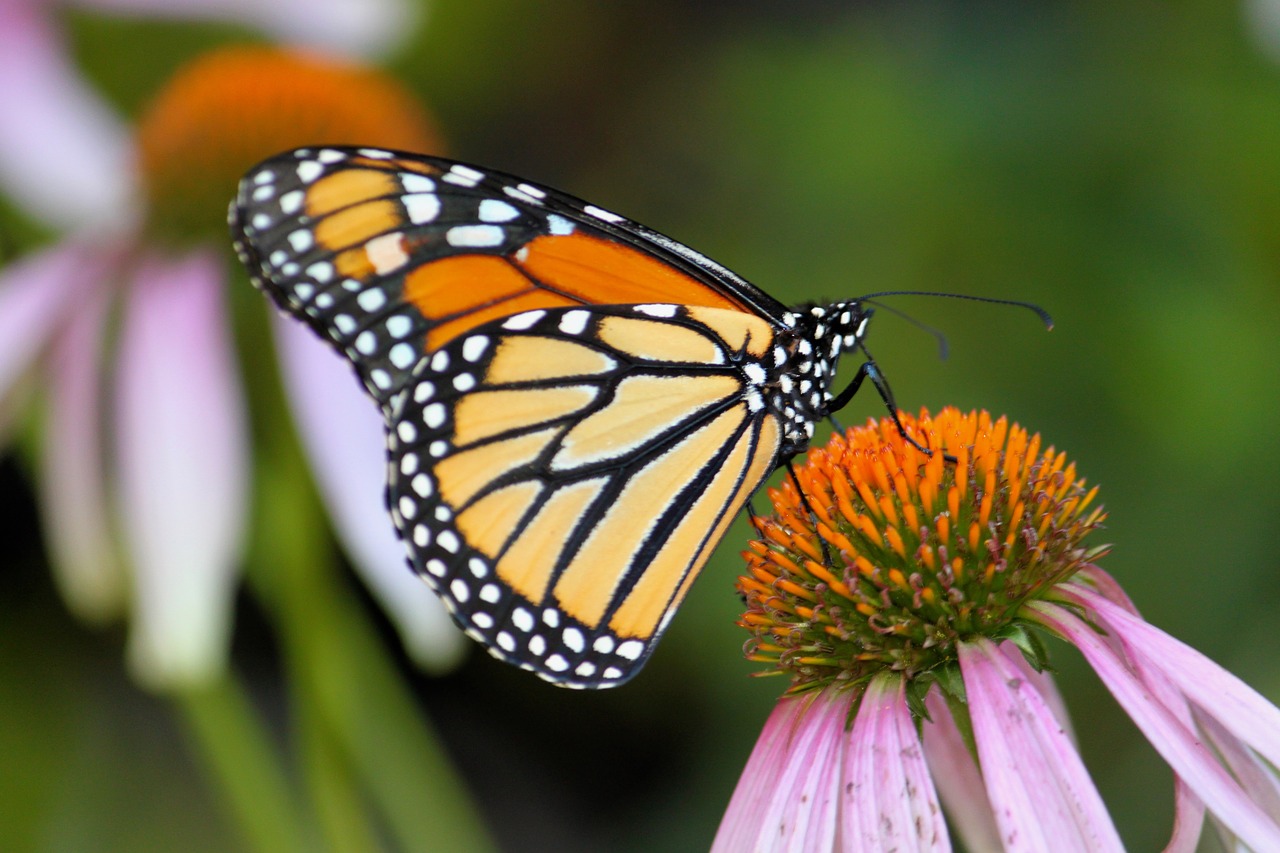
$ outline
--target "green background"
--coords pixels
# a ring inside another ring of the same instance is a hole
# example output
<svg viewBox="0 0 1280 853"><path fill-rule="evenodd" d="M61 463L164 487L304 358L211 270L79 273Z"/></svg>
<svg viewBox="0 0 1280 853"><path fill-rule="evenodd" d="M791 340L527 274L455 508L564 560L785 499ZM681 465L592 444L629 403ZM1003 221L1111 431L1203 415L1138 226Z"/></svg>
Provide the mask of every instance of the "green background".
<svg viewBox="0 0 1280 853"><path fill-rule="evenodd" d="M1070 453L1111 513L1103 538L1116 546L1104 562L1152 622L1207 653L1271 697L1280 698L1274 622L1280 595L1280 466L1275 419L1280 367L1280 56L1237 3L1124 3L543 3L442 0L388 66L431 106L455 156L560 187L674 236L736 270L785 302L832 299L891 289L940 290L1037 301L1056 317L1049 334L1029 314L993 306L905 297L890 303L947 333L952 356L941 362L928 335L882 311L868 341L904 408L955 406L1005 413ZM592 695L555 689L473 650L457 673L430 679L405 667L390 629L381 625L388 649L479 803L487 825L503 849L694 850L708 846L744 762L783 684L749 677L733 584L749 529L737 521L644 672L624 689ZM6 505L0 598L0 847L56 850L229 850L244 843L203 773L169 704L135 689L123 671L121 630L91 631L65 615L42 561L25 464L11 457L0 471ZM1086 760L1130 850L1159 849L1172 814L1169 773L1070 648L1053 649ZM177 66L201 48L249 34L230 28L107 19L82 12L65 18L77 60L106 97L131 116ZM282 741L290 739L272 622L245 596L239 612L234 661ZM843 416L850 423L881 412L876 397L864 393ZM364 597L349 575L347 594Z"/></svg>

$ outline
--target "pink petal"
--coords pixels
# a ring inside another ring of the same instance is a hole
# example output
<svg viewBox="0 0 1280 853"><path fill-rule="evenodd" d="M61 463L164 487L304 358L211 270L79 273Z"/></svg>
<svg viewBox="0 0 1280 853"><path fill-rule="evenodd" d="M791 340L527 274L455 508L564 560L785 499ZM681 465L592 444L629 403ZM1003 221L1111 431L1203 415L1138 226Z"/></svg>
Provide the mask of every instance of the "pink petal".
<svg viewBox="0 0 1280 853"><path fill-rule="evenodd" d="M222 272L212 252L197 252L175 261L151 256L142 261L123 316L118 363L117 434L124 527L135 574L135 606L131 628L131 664L142 681L156 687L182 686L215 676L224 664L237 559L246 511L247 452L245 414L222 302Z"/></svg>
<svg viewBox="0 0 1280 853"><path fill-rule="evenodd" d="M129 202L131 172L126 129L86 84L68 60L67 50L46 15L52 3L11 1L0 3L0 32L5 36L0 55L0 92L4 92L4 108L0 116L0 186L32 215L57 228L89 224L117 225Z"/></svg>
<svg viewBox="0 0 1280 853"><path fill-rule="evenodd" d="M1204 732L1213 749L1220 757L1233 776L1237 779L1253 801L1257 802L1271 817L1280 816L1280 780L1275 771L1259 759L1246 744L1233 736L1215 719L1203 714L1197 714L1197 723Z"/></svg>
<svg viewBox="0 0 1280 853"><path fill-rule="evenodd" d="M986 639L959 645L960 659L980 761L1006 851L1120 851L1124 850L1108 813L1072 743L1044 699L1008 658Z"/></svg>
<svg viewBox="0 0 1280 853"><path fill-rule="evenodd" d="M420 8L403 0L274 0L268 3L246 2L242 0L76 0L75 5L117 13L188 19L225 21L256 26L282 41L332 52L365 55L382 54L401 44L414 29L420 16Z"/></svg>
<svg viewBox="0 0 1280 853"><path fill-rule="evenodd" d="M1252 802L1188 727L1172 711L1159 701L1116 652L1095 630L1066 608L1045 602L1034 602L1026 606L1048 627L1058 632L1077 646L1104 683L1152 745L1223 823L1255 850L1280 850L1280 827ZM1131 643L1140 632L1133 632L1129 615L1097 594L1076 585L1069 585L1071 595L1095 610L1109 629L1125 635L1126 644ZM1185 653L1171 655L1163 661L1147 661L1177 684L1172 670L1186 667L1190 656ZM1223 687L1229 679L1215 677L1195 691L1204 692ZM1119 624L1112 616L1127 617L1125 625ZM1140 640L1129 648L1137 648L1144 642ZM1178 684L1186 692L1186 685Z"/></svg>
<svg viewBox="0 0 1280 853"><path fill-rule="evenodd" d="M841 797L842 849L848 851L890 850L895 851L949 851L951 846L943 816L907 703L902 679L882 675L871 681L860 705L846 749ZM805 849L827 849L816 846Z"/></svg>
<svg viewBox="0 0 1280 853"><path fill-rule="evenodd" d="M1068 588L1074 598L1098 613L1148 665L1159 671L1179 688L1192 703L1204 709L1237 737L1248 744L1274 765L1280 766L1280 710L1238 678L1205 656L1086 587L1072 584Z"/></svg>
<svg viewBox="0 0 1280 853"><path fill-rule="evenodd" d="M103 480L105 465L103 457L104 425L101 413L103 345L108 303L106 294L98 291L81 300L73 316L55 338L48 362L48 409L44 429L39 484L45 535L51 554L54 576L71 610L90 622L102 622L124 613L127 583L111 530Z"/></svg>
<svg viewBox="0 0 1280 853"><path fill-rule="evenodd" d="M837 799L838 776L831 767L839 753L838 744L850 706L848 694L838 695L825 691L781 698L770 716L742 774L713 843L712 852L737 853L741 851L832 850L837 826L829 804ZM807 819L815 810L813 802L801 803L798 786L806 786L807 796L818 794L823 801L816 809L822 821ZM807 839L820 846L801 846Z"/></svg>
<svg viewBox="0 0 1280 853"><path fill-rule="evenodd" d="M375 596L397 623L407 650L428 671L443 671L455 665L467 649L463 634L456 627L439 599L406 563L406 547L398 537L386 509L385 490L387 463L383 420L374 403L364 394L348 363L296 322L277 317L274 326L282 374L299 432L334 525L355 566Z"/></svg>
<svg viewBox="0 0 1280 853"><path fill-rule="evenodd" d="M1193 853L1198 847L1203 830L1206 813L1205 806L1182 777L1175 774L1174 779L1175 810L1172 836L1165 849L1166 853ZM1191 710L1182 694L1171 681L1136 657L1122 634L1113 634L1103 640L1126 659L1140 679L1160 702L1176 716L1181 724L1191 731L1196 727ZM1108 573L1096 566L1088 566L1077 575L1078 580L1087 581L1106 598L1133 615L1138 616L1138 611L1123 589Z"/></svg>
<svg viewBox="0 0 1280 853"><path fill-rule="evenodd" d="M957 727L950 710L940 690L930 690L926 703L931 720L923 725L923 741L930 769L943 805L954 829L968 850L983 851L1000 849L999 832L978 766Z"/></svg>
<svg viewBox="0 0 1280 853"><path fill-rule="evenodd" d="M59 323L65 321L76 307L76 302L101 281L108 259L75 243L69 242L25 258L4 268L0 275L0 397L8 396L19 379L30 370L41 350L51 339Z"/></svg>
<svg viewBox="0 0 1280 853"><path fill-rule="evenodd" d="M1027 680L1044 700L1053 714L1056 721L1074 745L1078 745L1071 723L1067 707L1052 675L1048 672L1037 672L1013 643L1002 643L998 647L1006 656L1012 665L1018 669L1022 677Z"/></svg>

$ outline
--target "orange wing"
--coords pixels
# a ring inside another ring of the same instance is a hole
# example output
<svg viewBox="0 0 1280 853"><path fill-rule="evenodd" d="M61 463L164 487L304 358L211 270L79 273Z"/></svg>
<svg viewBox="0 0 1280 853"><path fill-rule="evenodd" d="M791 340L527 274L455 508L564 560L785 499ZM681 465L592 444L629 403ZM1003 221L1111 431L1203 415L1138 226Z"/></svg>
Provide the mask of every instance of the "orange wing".
<svg viewBox="0 0 1280 853"><path fill-rule="evenodd" d="M237 249L255 281L282 309L309 324L350 360L367 387L383 406L404 386L411 368L425 354L490 321L531 309L663 302L748 312L775 324L786 308L750 284L690 249L622 217L556 191L501 174L442 159L363 148L326 148L285 153L260 164L243 180L230 214Z"/></svg>

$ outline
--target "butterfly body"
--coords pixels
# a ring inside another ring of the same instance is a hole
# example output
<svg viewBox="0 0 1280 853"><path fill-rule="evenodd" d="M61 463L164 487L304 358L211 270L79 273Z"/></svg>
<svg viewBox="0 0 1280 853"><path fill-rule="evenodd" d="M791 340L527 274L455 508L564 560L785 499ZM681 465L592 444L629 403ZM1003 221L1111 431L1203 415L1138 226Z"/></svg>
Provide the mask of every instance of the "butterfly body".
<svg viewBox="0 0 1280 853"><path fill-rule="evenodd" d="M639 669L737 510L776 467L807 447L815 427L837 400L831 389L840 355L859 346L870 313L856 301L790 309L695 251L619 216L547 188L447 160L368 149L328 148L285 153L257 167L243 181L231 214L237 247L255 282L286 313L305 322L348 358L386 418L389 450L388 504L413 568L438 592L465 631L496 655L564 686L605 687L623 682Z"/></svg>

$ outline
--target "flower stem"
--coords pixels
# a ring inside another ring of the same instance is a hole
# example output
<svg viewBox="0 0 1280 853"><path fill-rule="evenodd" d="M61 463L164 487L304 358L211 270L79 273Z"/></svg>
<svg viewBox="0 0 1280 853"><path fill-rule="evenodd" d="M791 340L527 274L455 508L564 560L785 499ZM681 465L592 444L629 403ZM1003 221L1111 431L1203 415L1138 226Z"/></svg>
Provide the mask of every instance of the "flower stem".
<svg viewBox="0 0 1280 853"><path fill-rule="evenodd" d="M277 749L270 741L251 705L232 675L227 674L212 682L174 693L173 698L185 722L196 752L228 804L252 848L269 853L277 851L300 851L311 848L306 842L306 824L285 776Z"/></svg>
<svg viewBox="0 0 1280 853"><path fill-rule="evenodd" d="M362 849L374 839L372 815L364 815L362 806L368 801L400 849L488 850L493 847L462 784L387 655L387 651L350 591L341 586L326 539L316 534L327 527L295 443L276 440L277 447L260 460L259 516L261 539L255 586L281 627L284 659L293 679L301 741L317 813L325 815L324 831L332 849Z"/></svg>

